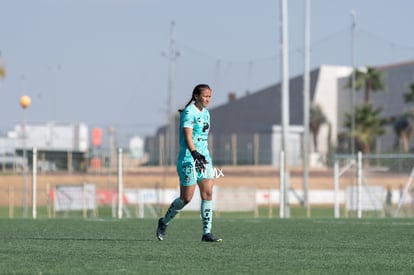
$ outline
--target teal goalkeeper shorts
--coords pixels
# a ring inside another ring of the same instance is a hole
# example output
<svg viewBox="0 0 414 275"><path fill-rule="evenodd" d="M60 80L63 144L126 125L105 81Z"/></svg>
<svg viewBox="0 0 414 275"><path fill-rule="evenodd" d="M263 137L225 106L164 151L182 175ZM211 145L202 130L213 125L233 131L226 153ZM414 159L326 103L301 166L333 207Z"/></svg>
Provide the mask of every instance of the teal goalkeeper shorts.
<svg viewBox="0 0 414 275"><path fill-rule="evenodd" d="M194 162L192 159L191 161L187 160L183 160L182 162L177 163L177 172L179 177L180 185L185 186L190 186L195 184L203 179L213 179L214 177L214 171L212 166L211 159L207 165L206 163L206 170L197 172L194 167Z"/></svg>

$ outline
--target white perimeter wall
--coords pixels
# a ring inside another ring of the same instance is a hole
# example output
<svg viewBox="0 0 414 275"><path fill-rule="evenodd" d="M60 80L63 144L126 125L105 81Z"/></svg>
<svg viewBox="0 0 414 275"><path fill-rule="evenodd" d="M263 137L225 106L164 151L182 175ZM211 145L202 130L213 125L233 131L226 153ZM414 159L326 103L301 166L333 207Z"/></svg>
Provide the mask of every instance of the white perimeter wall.
<svg viewBox="0 0 414 275"><path fill-rule="evenodd" d="M157 190L155 189L125 189L126 204L156 204L160 203L168 206L175 198L179 196L179 189L173 189ZM323 205L329 205L333 206L334 202L334 190L310 190L308 195L310 204ZM279 190L274 189L270 190L262 189L254 190L255 194L256 205L279 204ZM249 194L242 193L247 190L234 188L233 199L241 202L244 200L250 200L245 202L245 203L251 206L255 198L249 198ZM192 200L183 210L199 210L200 206L200 197L198 188ZM220 202L216 201L220 198L220 188L215 186L214 191L214 198L213 198L215 205L222 205L226 203L222 201ZM289 199L291 205L299 205L300 203L294 194L290 192ZM399 190L393 190L392 203L398 203L399 197ZM341 204L345 203L345 191L340 191L338 194L339 203ZM229 204L233 205L232 199L227 194L224 198ZM296 192L300 197L304 196L300 190ZM383 199L385 203L386 194L384 190ZM407 202L411 202L411 198L407 196ZM249 189L247 193L251 193Z"/></svg>

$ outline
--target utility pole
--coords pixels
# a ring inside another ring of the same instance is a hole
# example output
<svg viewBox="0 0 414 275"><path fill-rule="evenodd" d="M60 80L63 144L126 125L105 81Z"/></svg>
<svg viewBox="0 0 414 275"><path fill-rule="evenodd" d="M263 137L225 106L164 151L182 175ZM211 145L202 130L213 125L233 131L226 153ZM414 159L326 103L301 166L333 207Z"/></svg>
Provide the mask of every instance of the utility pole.
<svg viewBox="0 0 414 275"><path fill-rule="evenodd" d="M21 129L22 146L23 154L22 173L23 171L23 202L22 213L23 219L27 217L28 204L27 206L27 178L28 170L27 147L26 149L27 144L27 140L28 134L26 122L26 109L30 106L31 102L31 100L29 96L24 95L20 97L19 103L23 110L23 117Z"/></svg>
<svg viewBox="0 0 414 275"><path fill-rule="evenodd" d="M356 90L355 86L356 78L356 71L355 73L356 67L356 60L355 39L356 17L356 13L353 9L351 12L352 19L351 32L351 38L352 60L352 64L351 93L351 146L351 153L353 158L354 158L355 152L355 96Z"/></svg>
<svg viewBox="0 0 414 275"><path fill-rule="evenodd" d="M170 27L170 39L168 55L167 54L168 62L168 100L169 104L168 111L168 125L167 129L169 138L167 140L167 150L169 150L169 157L165 158L170 165L175 165L176 145L176 140L175 136L176 136L175 110L174 91L175 69L175 62L179 54L175 48L175 40L174 33L175 21L172 21Z"/></svg>
<svg viewBox="0 0 414 275"><path fill-rule="evenodd" d="M282 79L281 86L282 112L282 146L283 158L281 158L281 167L283 167L283 171L279 171L283 174L281 185L283 185L283 194L281 194L283 197L283 212L281 218L289 218L289 200L288 200L290 188L289 179L288 154L288 149L287 142L288 138L289 118L289 79L288 56L288 27L287 0L280 0L281 30L280 44L281 50L281 70L282 74L281 81Z"/></svg>
<svg viewBox="0 0 414 275"><path fill-rule="evenodd" d="M309 201L308 194L308 189L309 167L309 149L310 141L309 143L310 136L309 132L310 132L309 126L310 118L309 119L310 113L310 0L305 0L305 21L304 54L304 73L303 84L304 88L303 92L304 98L303 108L304 116L304 126L303 165L303 201L304 205L308 210L308 218L310 215Z"/></svg>

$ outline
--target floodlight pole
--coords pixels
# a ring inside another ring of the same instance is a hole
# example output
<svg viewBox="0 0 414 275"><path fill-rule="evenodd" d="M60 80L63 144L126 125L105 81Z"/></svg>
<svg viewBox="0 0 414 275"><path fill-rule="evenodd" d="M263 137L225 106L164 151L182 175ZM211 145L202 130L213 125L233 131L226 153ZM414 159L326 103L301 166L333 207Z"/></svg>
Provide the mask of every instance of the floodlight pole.
<svg viewBox="0 0 414 275"><path fill-rule="evenodd" d="M355 99L355 94L356 90L355 86L356 78L356 60L355 39L356 17L356 13L353 9L351 12L352 19L351 34L352 61L352 65L351 88L351 153L353 158L355 154Z"/></svg>
<svg viewBox="0 0 414 275"><path fill-rule="evenodd" d="M31 101L30 97L25 95L20 97L19 103L23 110L22 131L22 149L23 161L22 165L23 179L23 190L22 215L25 219L27 216L27 211L28 207L27 202L27 175L28 163L26 151L26 139L27 135L26 130L26 109L30 106L31 102ZM21 80L25 80L24 74Z"/></svg>
<svg viewBox="0 0 414 275"><path fill-rule="evenodd" d="M33 147L32 166L32 218L35 219L37 218L37 148L35 147Z"/></svg>
<svg viewBox="0 0 414 275"><path fill-rule="evenodd" d="M280 4L281 22L280 26L281 28L280 44L281 50L281 62L282 80L281 84L282 114L282 149L284 153L284 157L282 161L284 169L283 174L283 182L279 183L283 186L283 194L284 209L283 218L289 218L289 192L290 188L289 183L289 169L287 160L288 160L287 140L288 138L289 116L289 79L288 56L288 25L287 0L280 0Z"/></svg>
<svg viewBox="0 0 414 275"><path fill-rule="evenodd" d="M22 147L23 153L22 151L23 159L22 167L23 171L23 203L22 214L23 218L27 218L28 210L28 200L27 202L28 190L27 185L28 177L27 173L28 173L27 148L26 150L27 143L26 139L27 137L26 122L26 109L27 108L23 107L23 111L22 130Z"/></svg>
<svg viewBox="0 0 414 275"><path fill-rule="evenodd" d="M304 73L303 84L304 88L303 92L304 96L303 110L304 114L304 120L303 122L304 126L303 159L303 202L308 211L307 215L310 216L309 200L308 195L308 189L309 167L309 147L310 131L309 127L310 115L310 0L305 0L305 28L304 61Z"/></svg>
<svg viewBox="0 0 414 275"><path fill-rule="evenodd" d="M169 139L167 139L167 145L169 142L169 149L168 147L165 149L169 150L170 155L169 158L167 156L167 164L169 160L170 165L174 165L174 161L176 153L175 147L176 147L175 137L176 133L175 128L176 127L175 122L175 113L174 90L175 68L175 62L179 54L175 48L175 38L174 33L175 21L172 20L170 28L170 39L168 57L168 90L169 98L168 119L169 123L168 124L168 131Z"/></svg>
<svg viewBox="0 0 414 275"><path fill-rule="evenodd" d="M118 219L122 219L123 209L123 165L122 161L123 157L123 153L122 148L118 148L118 188L117 192L118 198L117 217Z"/></svg>
<svg viewBox="0 0 414 275"><path fill-rule="evenodd" d="M360 218L362 217L362 154L360 150L357 155L357 218L361 219Z"/></svg>

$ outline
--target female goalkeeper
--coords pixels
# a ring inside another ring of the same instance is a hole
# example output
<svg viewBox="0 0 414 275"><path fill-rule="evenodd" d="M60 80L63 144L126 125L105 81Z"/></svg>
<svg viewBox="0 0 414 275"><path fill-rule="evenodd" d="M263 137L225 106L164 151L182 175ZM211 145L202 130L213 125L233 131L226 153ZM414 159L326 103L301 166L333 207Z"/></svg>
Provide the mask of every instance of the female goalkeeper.
<svg viewBox="0 0 414 275"><path fill-rule="evenodd" d="M213 235L211 231L213 214L212 204L214 172L212 166L212 161L209 154L208 145L208 136L210 128L210 117L207 108L211 98L211 90L209 86L205 84L199 84L194 89L190 101L185 105L184 109L179 110L180 114L179 143L180 148L177 161L177 171L180 183L180 196L173 201L167 211L164 217L159 219L157 228L156 235L159 240L164 240L169 223L183 207L191 201L197 184L199 188L201 197L201 206L200 210L202 222L202 236L201 241L210 242L222 242L222 239Z"/></svg>

